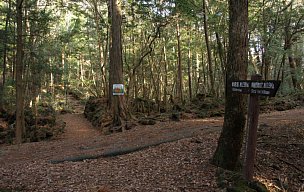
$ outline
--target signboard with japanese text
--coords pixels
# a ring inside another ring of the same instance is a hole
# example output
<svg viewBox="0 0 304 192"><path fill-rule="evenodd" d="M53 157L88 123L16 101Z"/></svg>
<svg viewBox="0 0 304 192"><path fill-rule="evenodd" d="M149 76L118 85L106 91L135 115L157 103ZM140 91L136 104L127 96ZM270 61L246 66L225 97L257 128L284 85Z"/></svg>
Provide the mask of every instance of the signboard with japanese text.
<svg viewBox="0 0 304 192"><path fill-rule="evenodd" d="M231 82L232 90L233 92L237 92L245 94L254 94L263 96L267 96L274 97L279 87L281 82L279 81L272 80L266 81L259 81L249 80L246 80L242 81L233 81Z"/></svg>
<svg viewBox="0 0 304 192"><path fill-rule="evenodd" d="M259 105L259 96L265 96L274 97L276 94L281 82L273 80L265 81L261 80L262 76L257 74L251 76L251 80L243 80L231 81L228 87L232 86L231 87L231 91L237 93L246 94L250 94L247 118L248 123L247 134L247 140L245 149L244 168L244 177L249 181L253 181L255 158L256 154L257 138L257 133L259 113L260 106Z"/></svg>

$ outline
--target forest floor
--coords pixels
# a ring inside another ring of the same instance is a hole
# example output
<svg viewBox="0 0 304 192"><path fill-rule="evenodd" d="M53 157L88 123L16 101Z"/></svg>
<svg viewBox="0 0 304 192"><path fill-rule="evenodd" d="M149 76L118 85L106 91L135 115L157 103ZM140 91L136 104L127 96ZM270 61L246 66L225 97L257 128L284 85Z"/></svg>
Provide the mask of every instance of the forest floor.
<svg viewBox="0 0 304 192"><path fill-rule="evenodd" d="M158 123L154 125L138 126L128 131L107 135L103 135L98 131L84 118L82 105L75 102L75 113L69 114L60 114L58 118L66 122L65 133L53 140L17 145L0 145L0 191L26 191L30 192L39 191L62 191L123 192L133 191L146 192L162 191L220 192L226 190L219 187L217 183L217 173L219 169L209 163L216 146L224 118L191 119L178 122L171 121ZM255 169L255 178L265 184L270 191L281 191L304 192L304 108L297 108L292 110L260 114L258 137L257 158ZM137 152L127 153L131 151Z"/></svg>

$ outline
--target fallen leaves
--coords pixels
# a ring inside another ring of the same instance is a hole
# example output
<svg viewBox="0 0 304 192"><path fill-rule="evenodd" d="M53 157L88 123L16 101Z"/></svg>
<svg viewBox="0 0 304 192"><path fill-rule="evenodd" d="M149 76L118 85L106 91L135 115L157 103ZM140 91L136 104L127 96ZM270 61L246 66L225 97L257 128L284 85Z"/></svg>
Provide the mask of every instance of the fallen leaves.
<svg viewBox="0 0 304 192"><path fill-rule="evenodd" d="M139 126L129 131L106 136L102 135L97 131L79 114L66 114L61 116L67 124L66 133L56 140L25 144L18 146L0 146L0 189L12 189L16 191L40 192L45 191L79 191L106 192L147 191L152 192L161 191L186 191L193 192L212 191L216 192L225 191L217 185L216 170L218 169L209 163L216 146L222 122L220 118L215 121L197 121L187 120L179 122L165 122L147 126ZM303 123L298 113L293 114L299 117L288 122L282 120L290 118L285 114L278 113L274 115L262 115L261 122L268 125L260 128L259 134L264 136L259 138L255 177L266 184L273 191L282 191L283 187L291 191L299 191L303 180L303 174L295 169L291 164L303 168L303 139L302 135ZM114 157L92 159L76 162L65 162L57 164L48 163L52 159L65 158L80 155L92 155L102 153L108 150L123 149L128 147L141 146L145 144L177 137L176 141L148 147L142 150Z"/></svg>

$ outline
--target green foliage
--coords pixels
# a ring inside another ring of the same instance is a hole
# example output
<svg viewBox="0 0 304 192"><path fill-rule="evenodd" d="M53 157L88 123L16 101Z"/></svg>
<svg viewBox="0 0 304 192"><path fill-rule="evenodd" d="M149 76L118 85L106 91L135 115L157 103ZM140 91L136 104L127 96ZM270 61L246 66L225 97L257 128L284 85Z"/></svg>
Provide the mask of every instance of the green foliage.
<svg viewBox="0 0 304 192"><path fill-rule="evenodd" d="M104 95L108 81L109 43L109 25L107 1L56 1L46 3L35 0L30 0L25 2L26 17L23 21L24 25L24 51L25 79L27 89L28 101L32 99L36 90L48 89L51 84L57 86L68 85L74 89L78 89L86 95ZM167 87L168 92L175 97L176 83L177 43L176 24L180 24L181 58L186 99L189 100L188 73L188 62L190 67L193 92L209 92L208 74L206 49L203 36L203 19L202 0L158 0L154 1L142 0L128 0L122 2L123 24L122 29L125 81L128 91L130 78L135 70L135 83L138 89L138 97L149 99L161 100L165 97L163 87ZM303 52L300 48L303 44L303 33L297 33L292 40L294 47L288 50L284 49L285 24L289 22L291 31L303 30L303 5L295 3L291 6L282 0L272 1L259 1L250 1L249 11L250 49L253 55L252 63L257 65L259 73L263 71L257 60L258 55L261 63L265 49L270 59L269 78L274 79L283 79L282 92L289 93L293 91L291 87L291 77L287 58L283 61L283 56L291 53L296 58L303 58ZM216 83L221 97L224 92L224 82L225 60L220 61L217 34L223 49L223 55L226 56L229 18L227 1L206 0L210 40ZM8 1L0 1L0 66L3 62L4 38L7 43L7 68L6 75L8 81L5 86L10 91L5 91L6 97L11 97L9 103L13 103L14 86L12 70L15 58L15 30L14 3L9 10ZM302 87L304 82L302 65L297 67L296 76ZM7 13L11 13L9 21L7 35L4 31ZM251 64L249 73L256 72L256 67ZM149 53L143 58L144 53ZM151 40L156 37L152 44ZM165 55L164 48L166 52L166 62ZM141 64L137 66L141 59Z"/></svg>
<svg viewBox="0 0 304 192"><path fill-rule="evenodd" d="M202 7L201 9L202 1L200 0L175 0L176 7L176 12L178 12L190 17L196 18L198 14L202 14Z"/></svg>

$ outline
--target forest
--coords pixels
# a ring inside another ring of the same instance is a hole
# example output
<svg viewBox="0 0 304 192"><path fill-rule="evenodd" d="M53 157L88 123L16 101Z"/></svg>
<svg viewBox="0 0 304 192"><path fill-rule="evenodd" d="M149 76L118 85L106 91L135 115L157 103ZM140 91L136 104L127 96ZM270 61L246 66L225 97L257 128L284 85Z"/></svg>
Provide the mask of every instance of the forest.
<svg viewBox="0 0 304 192"><path fill-rule="evenodd" d="M77 126L89 127L98 132L83 133L85 142L79 146L79 150L94 149L94 153L84 154L73 153L69 148L62 149L62 156L58 154L51 160L46 156L40 157L56 164L67 162L90 161L94 164L101 159L124 154L135 153L155 147L163 147L167 145L182 145L178 142L185 142L191 154L179 152L183 155L194 155L192 143L203 143L212 146L205 154L210 159L210 165L223 168L226 182L223 186L232 191L237 191L230 180L239 169L246 132L246 122L248 95L232 93L230 82L236 80L250 80L251 76L258 73L263 81L280 81L280 87L275 97L261 97L261 127L281 127L283 131L277 133L288 138L294 148L290 155L293 160L279 159L285 171L280 170L285 178L289 178L291 187L287 185L281 177L275 177L278 183L272 185L263 180L255 178L271 191L304 191L303 178L303 146L304 130L303 123L304 89L304 10L303 0L259 0L255 1L223 0L76 0L1 0L0 5L0 162L6 162L10 150L18 157L26 154L12 147L16 144L25 151L30 150L27 145L38 143L41 149L50 150L44 142L54 142L58 148L61 140L56 144L58 138L74 141L81 138L83 128ZM7 180L15 180L10 169L3 168L2 172L9 171L12 175L0 182L0 191L40 191L35 182L30 186L17 186ZM258 133L265 140L258 142L258 154L260 145L272 141L273 146L283 141L281 137L275 138L267 128L261 132L259 128ZM210 184L191 188L174 188L174 183L167 189L163 186L159 191L209 191L205 190L219 185ZM132 191L130 187L125 189L108 183L99 191ZM102 147L104 151L101 155L96 145L109 146L112 141L120 150ZM205 122L202 126L211 126L209 132L199 133L199 122ZM258 164L255 168L259 174L263 172L259 165L270 166L257 157ZM148 143L135 144L140 134L145 135ZM291 176L286 173L286 166L291 166L296 169L295 174ZM140 191L146 186L149 191L158 191L154 186L149 186L143 182ZM81 186L73 191L98 191L92 188L86 190ZM249 190L262 191L255 186L249 186ZM294 109L281 116L275 113ZM124 149L119 148L123 141L128 148ZM46 191L57 191L56 187L50 189L43 187ZM90 138L97 144L87 143ZM284 126L292 130L287 134ZM147 127L159 133L151 133ZM269 180L269 169L265 177ZM279 121L270 121L276 117ZM274 114L267 118L267 113ZM191 120L194 124L186 124ZM156 140L148 140L155 136ZM125 140L120 134L125 134ZM45 171L49 174L50 168Z"/></svg>

